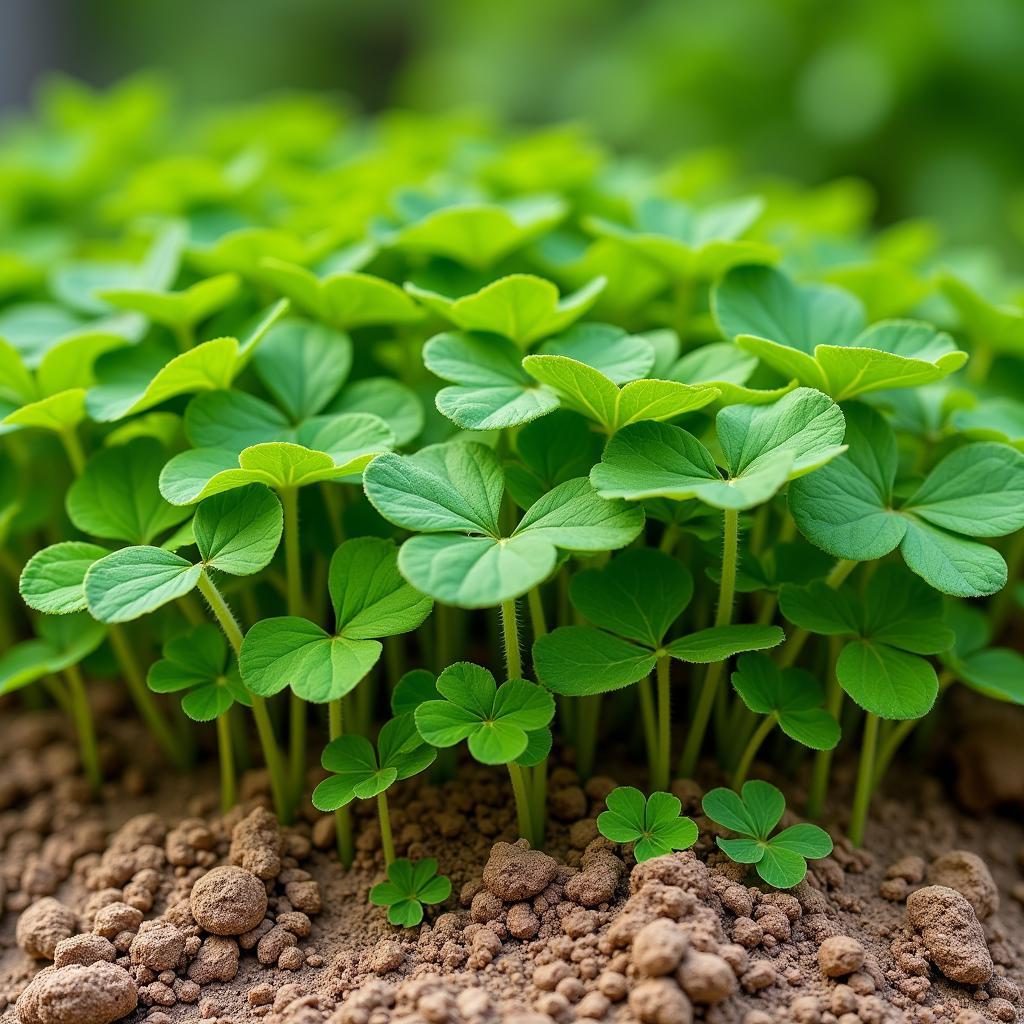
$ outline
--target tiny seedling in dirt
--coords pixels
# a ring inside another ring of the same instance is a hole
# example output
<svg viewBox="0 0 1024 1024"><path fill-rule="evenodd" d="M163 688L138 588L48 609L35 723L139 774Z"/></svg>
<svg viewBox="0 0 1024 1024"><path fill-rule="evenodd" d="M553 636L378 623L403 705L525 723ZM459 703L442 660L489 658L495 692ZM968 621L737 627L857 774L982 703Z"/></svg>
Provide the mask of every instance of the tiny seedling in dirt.
<svg viewBox="0 0 1024 1024"><path fill-rule="evenodd" d="M618 787L609 794L605 801L607 809L598 815L597 826L601 835L614 843L633 843L633 854L638 863L676 851L689 849L698 839L698 828L691 818L681 815L681 801L673 795L663 792L654 792L647 798L635 787Z"/></svg>
<svg viewBox="0 0 1024 1024"><path fill-rule="evenodd" d="M424 905L440 904L450 896L452 889L450 879L437 873L437 859L429 858L416 862L401 857L387 865L387 881L378 883L371 888L369 898L373 905L387 907L387 919L392 925L410 928L420 924L424 916Z"/></svg>
<svg viewBox="0 0 1024 1024"><path fill-rule="evenodd" d="M776 787L766 782L756 780L745 782L739 795L730 789L718 788L709 791L702 800L702 808L706 816L719 825L737 834L738 838L717 838L717 845L736 863L754 865L759 876L774 888L791 888L804 879L807 869L807 860L827 857L833 850L832 840L824 830L810 823L795 824L772 836L785 811L785 798Z"/></svg>

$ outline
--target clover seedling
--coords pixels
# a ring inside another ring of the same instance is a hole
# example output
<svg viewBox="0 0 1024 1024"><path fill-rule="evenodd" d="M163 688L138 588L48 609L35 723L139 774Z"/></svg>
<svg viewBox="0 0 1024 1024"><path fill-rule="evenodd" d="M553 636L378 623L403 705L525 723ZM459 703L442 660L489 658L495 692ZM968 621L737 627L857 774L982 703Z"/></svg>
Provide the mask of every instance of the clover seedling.
<svg viewBox="0 0 1024 1024"><path fill-rule="evenodd" d="M1000 553L972 538L1003 536L1024 527L1024 454L1007 445L986 442L959 447L943 458L909 497L901 501L896 497L897 449L894 432L882 415L866 406L854 404L847 411L848 454L820 472L793 484L788 494L790 509L800 531L813 543L837 557L864 561L882 558L898 547L907 566L934 588L953 596L978 597L995 593L1006 584L1008 570Z"/></svg>
<svg viewBox="0 0 1024 1024"><path fill-rule="evenodd" d="M540 681L555 693L570 696L594 696L639 682L646 737L650 752L653 785L668 786L670 770L670 659L699 664L724 660L739 652L773 647L785 639L782 630L772 625L728 625L712 627L668 641L668 631L690 603L694 586L690 572L670 556L651 549L633 549L617 556L603 568L575 574L569 591L573 605L593 626L561 626L534 643L534 663ZM594 737L577 738L577 745L592 751ZM649 676L657 669L657 711ZM590 760L580 753L584 765Z"/></svg>
<svg viewBox="0 0 1024 1024"><path fill-rule="evenodd" d="M676 851L689 849L698 839L698 828L691 818L681 815L681 800L666 792L654 792L647 798L635 787L616 787L606 798L607 809L598 815L597 826L602 836L615 843L633 843L633 854L638 863Z"/></svg>
<svg viewBox="0 0 1024 1024"><path fill-rule="evenodd" d="M314 806L321 811L338 811L346 807L355 799L371 799L376 797L385 863L389 866L396 862L386 792L394 782L412 777L427 768L435 759L437 751L422 739L412 715L404 714L390 720L381 729L376 748L364 737L351 734L334 737L323 751L322 765L332 775L317 786L312 797ZM339 855L346 866L351 863L352 849L351 827L347 817L338 817Z"/></svg>
<svg viewBox="0 0 1024 1024"><path fill-rule="evenodd" d="M865 330L865 313L858 298L832 285L797 285L777 269L760 266L746 266L733 268L713 289L713 311L722 334L781 373L842 401L870 392L918 386L940 380L964 366L968 354L957 349L950 336L923 322L902 320L881 321Z"/></svg>
<svg viewBox="0 0 1024 1024"><path fill-rule="evenodd" d="M424 701L414 711L417 730L427 743L440 748L450 747L466 740L472 757L484 764L508 766L515 799L520 834L537 847L544 828L534 809L522 767L530 767L545 760L551 745L549 725L554 714L554 699L545 689L524 679L510 679L499 687L490 672L480 666L464 662L450 666L437 678L436 687L442 699Z"/></svg>
<svg viewBox="0 0 1024 1024"><path fill-rule="evenodd" d="M719 788L709 791L702 800L702 810L711 820L737 834L740 838L717 838L717 844L733 862L754 865L761 879L776 888L792 888L805 878L808 859L820 859L832 853L833 845L828 833L816 825L805 823L793 825L772 836L785 810L785 799L777 788L766 782L755 780L744 783L740 795L729 789Z"/></svg>
<svg viewBox="0 0 1024 1024"><path fill-rule="evenodd" d="M452 886L448 878L437 873L437 860L431 857L415 863L402 857L387 866L387 881L376 884L370 890L369 898L372 905L388 907L387 918L392 925L411 928L421 923L424 915L424 905L434 905L444 902L451 894Z"/></svg>
<svg viewBox="0 0 1024 1024"><path fill-rule="evenodd" d="M733 776L732 789L739 790L761 746L776 724L789 737L804 746L818 751L833 750L840 740L840 728L835 716L822 707L825 693L816 679L804 670L790 667L781 669L768 657L758 654L745 654L739 658L731 679L732 685L750 711L766 717L749 738Z"/></svg>
<svg viewBox="0 0 1024 1024"><path fill-rule="evenodd" d="M417 589L445 603L465 608L490 607L512 601L546 579L555 567L559 548L577 551L602 551L623 547L636 537L643 525L643 510L600 498L585 478L571 480L557 486L532 505L507 537L498 522L505 485L501 462L491 449L474 442L454 442L425 448L412 455L387 454L376 457L364 473L364 487L368 498L386 520L420 534L403 543L399 556L399 570Z"/></svg>

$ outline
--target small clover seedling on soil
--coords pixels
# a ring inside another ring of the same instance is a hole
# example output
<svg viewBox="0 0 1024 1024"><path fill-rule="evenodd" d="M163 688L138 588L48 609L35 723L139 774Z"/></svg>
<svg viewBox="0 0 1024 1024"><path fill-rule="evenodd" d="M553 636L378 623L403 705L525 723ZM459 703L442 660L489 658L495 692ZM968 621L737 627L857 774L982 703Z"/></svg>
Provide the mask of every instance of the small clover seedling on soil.
<svg viewBox="0 0 1024 1024"><path fill-rule="evenodd" d="M807 860L827 857L832 851L833 845L828 833L816 825L805 823L793 825L772 836L785 810L785 798L776 787L761 781L749 781L743 785L740 795L729 789L719 788L709 791L702 800L702 810L712 821L737 834L740 838L717 838L717 844L733 862L754 865L759 876L767 883L777 888L791 888L803 880L807 869Z"/></svg>
<svg viewBox="0 0 1024 1024"><path fill-rule="evenodd" d="M547 756L552 743L549 725L554 714L554 701L550 694L538 685L522 679L511 679L498 687L491 672L471 663L458 663L445 670L437 679L436 686L442 699L423 701L414 711L416 726L425 741L435 747L450 747L465 740L472 756L483 764L507 765L513 787L520 833L536 847L540 846L543 833L542 814L538 811L539 796L531 793L523 768L540 764Z"/></svg>
<svg viewBox="0 0 1024 1024"><path fill-rule="evenodd" d="M634 857L639 862L691 847L698 838L697 826L689 817L681 816L681 802L676 796L663 792L654 792L647 798L635 787L617 787L606 798L607 810L600 813L597 820L597 827L603 837L617 843L632 843Z"/></svg>
<svg viewBox="0 0 1024 1024"><path fill-rule="evenodd" d="M369 799L376 798L385 863L391 866L395 857L386 792L394 782L417 775L434 761L437 751L422 740L411 714L405 714L390 720L381 729L376 748L362 736L344 735L333 738L323 752L321 765L332 775L314 789L312 800L315 807L323 811L338 811L346 807L356 798ZM350 820L345 817L338 817L339 856L347 867L351 862L353 852Z"/></svg>
<svg viewBox="0 0 1024 1024"><path fill-rule="evenodd" d="M424 915L424 905L440 904L450 896L453 886L448 878L437 873L437 859L429 858L416 862L403 858L392 861L387 867L387 881L376 884L370 890L369 899L372 904L388 908L387 919L393 925L411 928L421 923Z"/></svg>

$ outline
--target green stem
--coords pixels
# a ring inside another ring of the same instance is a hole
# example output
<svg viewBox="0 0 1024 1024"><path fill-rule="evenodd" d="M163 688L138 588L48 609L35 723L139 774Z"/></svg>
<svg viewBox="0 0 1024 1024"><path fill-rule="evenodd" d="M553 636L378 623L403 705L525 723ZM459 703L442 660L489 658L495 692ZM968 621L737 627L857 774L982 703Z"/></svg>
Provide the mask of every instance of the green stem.
<svg viewBox="0 0 1024 1024"><path fill-rule="evenodd" d="M671 749L671 689L670 685L671 665L670 655L663 655L657 659L656 669L657 689L657 753L656 757L657 771L651 787L655 790L667 790L670 781Z"/></svg>
<svg viewBox="0 0 1024 1024"><path fill-rule="evenodd" d="M984 384L988 378L995 354L993 349L990 345L972 337L972 347L971 356L966 368L966 375L973 383Z"/></svg>
<svg viewBox="0 0 1024 1024"><path fill-rule="evenodd" d="M193 348L195 343L195 334L193 326L187 323L174 324L173 332L179 351L183 353Z"/></svg>
<svg viewBox="0 0 1024 1024"><path fill-rule="evenodd" d="M235 773L230 719L231 710L230 708L216 719L219 758L221 807L222 813L227 813L234 805L236 800Z"/></svg>
<svg viewBox="0 0 1024 1024"><path fill-rule="evenodd" d="M789 638L780 650L778 661L780 667L785 668L793 665L801 652L810 635L809 630L798 628L790 634ZM860 563L853 560L840 559L836 564L825 579L826 585L836 590Z"/></svg>
<svg viewBox="0 0 1024 1024"><path fill-rule="evenodd" d="M336 842L340 862L346 868L351 867L354 859L354 843L350 807L346 806L334 811L335 817ZM341 698L329 702L328 710L329 720L329 736L332 741L343 735L344 728L342 704Z"/></svg>
<svg viewBox="0 0 1024 1024"><path fill-rule="evenodd" d="M188 750L184 749L159 709L145 683L134 653L122 627L118 625L110 625L108 635L112 649L124 677L130 695L140 715L164 753L179 771L185 770L189 762Z"/></svg>
<svg viewBox="0 0 1024 1024"><path fill-rule="evenodd" d="M451 663L453 646L453 609L448 606L438 603L434 607L435 630L435 658L436 674L440 675Z"/></svg>
<svg viewBox="0 0 1024 1024"><path fill-rule="evenodd" d="M69 694L66 688L58 677L53 674L42 678L42 684L64 714L74 721L74 714ZM30 687L22 691L26 695L32 692L34 688Z"/></svg>
<svg viewBox="0 0 1024 1024"><path fill-rule="evenodd" d="M517 616L515 599L501 603L501 619L506 667L506 679L517 679L522 677L521 657L519 643Z"/></svg>
<svg viewBox="0 0 1024 1024"><path fill-rule="evenodd" d="M69 462L76 477L81 475L85 467L86 459L78 434L74 428L70 428L58 433Z"/></svg>
<svg viewBox="0 0 1024 1024"><path fill-rule="evenodd" d="M382 846L386 867L390 867L395 859L395 853L390 821L386 792L382 792L377 795L377 800Z"/></svg>
<svg viewBox="0 0 1024 1024"><path fill-rule="evenodd" d="M815 753L806 809L806 816L813 819L819 818L823 810L828 791L832 763L834 754L834 750L820 750ZM841 638L830 637L829 671L826 683L826 710L838 721L842 709L844 693L838 682L836 674L836 664L842 645Z"/></svg>
<svg viewBox="0 0 1024 1024"><path fill-rule="evenodd" d="M284 763L274 735L273 727L264 699L251 693L252 710L269 775L275 808L283 825L291 822L291 801L288 797L287 780ZM236 619L219 590L204 570L199 576L198 587L226 636L237 657L241 650L243 635Z"/></svg>
<svg viewBox="0 0 1024 1024"><path fill-rule="evenodd" d="M709 721L714 707L716 694L724 668L725 662L719 661L708 666L679 767L679 775L684 778L692 777L695 771ZM731 621L738 561L738 511L726 510L723 516L723 551L720 584L714 626L727 626Z"/></svg>
<svg viewBox="0 0 1024 1024"><path fill-rule="evenodd" d="M99 759L97 742L92 715L79 665L69 665L63 672L67 686L73 720L78 737L80 757L83 770L92 791L98 792L102 783L102 776Z"/></svg>
<svg viewBox="0 0 1024 1024"><path fill-rule="evenodd" d="M592 775L597 741L598 728L602 703L602 694L595 694L579 698L577 705L575 745L576 749L576 769L581 778L585 780Z"/></svg>
<svg viewBox="0 0 1024 1024"><path fill-rule="evenodd" d="M765 717L753 734L744 749L733 775L731 785L733 790L738 791L746 779L754 759L761 746L776 724L776 716L772 714Z"/></svg>
<svg viewBox="0 0 1024 1024"><path fill-rule="evenodd" d="M884 777L892 761L899 749L923 719L900 720L880 743L875 766L874 786L878 786ZM939 692L940 696L953 683L954 679L952 672L947 669L942 672L939 678Z"/></svg>
<svg viewBox="0 0 1024 1024"><path fill-rule="evenodd" d="M857 847L862 846L871 799L875 784L875 768L880 718L867 712L865 719L860 760L849 828L849 839Z"/></svg>
<svg viewBox="0 0 1024 1024"><path fill-rule="evenodd" d="M546 831L547 768L547 758L529 770L529 777L533 826L538 848L543 845Z"/></svg>
<svg viewBox="0 0 1024 1024"><path fill-rule="evenodd" d="M289 616L302 616L304 612L301 554L299 538L298 489L294 487L285 487L280 490L283 512L283 524L286 571L287 607ZM292 691L289 704L290 717L289 734L289 782L293 799L297 799L303 791L305 768L307 713L305 702Z"/></svg>
<svg viewBox="0 0 1024 1024"><path fill-rule="evenodd" d="M528 787L522 768L514 762L509 762L507 766L515 800L518 830L521 838L526 838L532 847L536 844L532 824L531 802L529 798Z"/></svg>
<svg viewBox="0 0 1024 1024"><path fill-rule="evenodd" d="M404 674L405 662L405 652L404 645L405 641L402 635L383 638L385 669L389 685L392 690Z"/></svg>
<svg viewBox="0 0 1024 1024"><path fill-rule="evenodd" d="M678 525L671 523L664 528L659 545L659 551L668 554L672 554L679 540L680 532Z"/></svg>
<svg viewBox="0 0 1024 1024"><path fill-rule="evenodd" d="M305 701L292 690L289 696L289 781L294 801L298 801L303 793L305 777L307 722L307 707Z"/></svg>

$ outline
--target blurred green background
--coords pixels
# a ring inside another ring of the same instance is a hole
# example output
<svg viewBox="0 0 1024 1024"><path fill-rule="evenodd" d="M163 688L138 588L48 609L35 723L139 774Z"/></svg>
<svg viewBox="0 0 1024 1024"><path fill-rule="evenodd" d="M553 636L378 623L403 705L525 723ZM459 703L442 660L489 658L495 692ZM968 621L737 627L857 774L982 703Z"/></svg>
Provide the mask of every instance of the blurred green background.
<svg viewBox="0 0 1024 1024"><path fill-rule="evenodd" d="M34 83L48 70L62 70L101 85L146 68L162 73L188 104L232 101L282 89L311 88L343 94L356 110L372 111L394 106L431 111L472 107L521 125L580 120L615 148L662 155L712 147L745 172L784 174L812 184L842 175L861 175L876 189L879 222L923 214L940 218L951 243L994 242L1013 255L1024 232L1024 133L1020 122L1024 104L1024 1L1007 0L556 0L376 0L372 3L329 0L1 0L0 5L0 106L15 110L28 103Z"/></svg>

